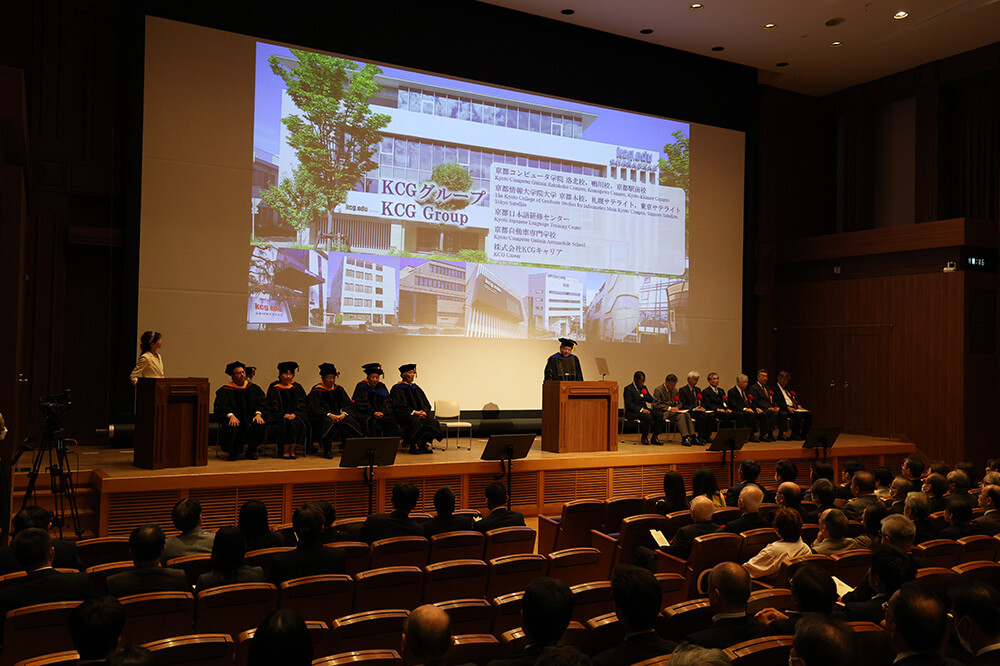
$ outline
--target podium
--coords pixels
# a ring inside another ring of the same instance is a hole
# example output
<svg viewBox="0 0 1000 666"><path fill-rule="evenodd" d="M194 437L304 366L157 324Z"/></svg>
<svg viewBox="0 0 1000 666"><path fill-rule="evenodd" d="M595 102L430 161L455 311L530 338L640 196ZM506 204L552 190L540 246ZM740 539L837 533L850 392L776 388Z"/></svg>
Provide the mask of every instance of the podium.
<svg viewBox="0 0 1000 666"><path fill-rule="evenodd" d="M542 420L542 447L544 451L560 453L569 452L616 451L618 446L617 432L618 412L618 387L615 381L559 381L547 380L543 385Z"/></svg>
<svg viewBox="0 0 1000 666"><path fill-rule="evenodd" d="M134 464L139 467L157 469L207 465L209 401L209 382L207 378L190 378L140 378L137 383Z"/></svg>

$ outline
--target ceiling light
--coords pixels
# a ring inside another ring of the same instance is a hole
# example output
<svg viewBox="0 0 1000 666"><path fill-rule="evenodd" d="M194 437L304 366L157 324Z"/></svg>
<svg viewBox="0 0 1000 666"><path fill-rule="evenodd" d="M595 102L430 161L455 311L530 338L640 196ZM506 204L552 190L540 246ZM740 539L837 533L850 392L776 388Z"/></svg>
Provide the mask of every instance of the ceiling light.
<svg viewBox="0 0 1000 666"><path fill-rule="evenodd" d="M900 20L905 18L908 17L908 12L904 10L900 10L894 14L893 18L897 20Z"/></svg>
<svg viewBox="0 0 1000 666"><path fill-rule="evenodd" d="M652 29L646 28L648 29L643 29L639 31L640 33L641 34L646 35L651 34L653 33L653 29Z"/></svg>
<svg viewBox="0 0 1000 666"><path fill-rule="evenodd" d="M776 24L772 23L768 23L763 26L764 29L768 30L776 28Z"/></svg>
<svg viewBox="0 0 1000 666"><path fill-rule="evenodd" d="M571 15L575 13L575 10L571 9L564 9L560 12L564 15Z"/></svg>
<svg viewBox="0 0 1000 666"><path fill-rule="evenodd" d="M835 42L831 42L830 45L832 47L839 47L843 44L842 43L841 41L833 41Z"/></svg>
<svg viewBox="0 0 1000 666"><path fill-rule="evenodd" d="M692 10L698 10L703 8L703 4L699 3L694 3L688 7Z"/></svg>

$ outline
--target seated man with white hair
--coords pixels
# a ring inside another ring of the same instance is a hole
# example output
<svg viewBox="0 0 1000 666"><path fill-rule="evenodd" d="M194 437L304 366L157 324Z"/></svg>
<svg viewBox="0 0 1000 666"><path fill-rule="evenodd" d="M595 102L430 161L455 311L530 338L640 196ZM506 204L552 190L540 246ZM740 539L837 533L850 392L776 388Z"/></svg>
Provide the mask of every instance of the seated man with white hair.
<svg viewBox="0 0 1000 666"><path fill-rule="evenodd" d="M713 414L708 411L702 403L703 398L702 391L697 385L701 376L697 371L691 370L687 376L687 384L678 391L680 405L682 409L688 410L694 421L698 439L697 444L704 444L708 442L716 426L716 420Z"/></svg>
<svg viewBox="0 0 1000 666"><path fill-rule="evenodd" d="M744 487L739 493L738 506L741 512L739 517L729 521L722 527L724 531L738 534L754 529L769 527L769 522L758 512L763 500L763 492L759 486L751 484Z"/></svg>
<svg viewBox="0 0 1000 666"><path fill-rule="evenodd" d="M690 506L693 523L679 528L671 541L670 545L662 549L667 553L685 560L689 558L694 539L699 536L719 531L721 527L712 522L712 516L715 507L711 500L704 496L698 496L692 499Z"/></svg>

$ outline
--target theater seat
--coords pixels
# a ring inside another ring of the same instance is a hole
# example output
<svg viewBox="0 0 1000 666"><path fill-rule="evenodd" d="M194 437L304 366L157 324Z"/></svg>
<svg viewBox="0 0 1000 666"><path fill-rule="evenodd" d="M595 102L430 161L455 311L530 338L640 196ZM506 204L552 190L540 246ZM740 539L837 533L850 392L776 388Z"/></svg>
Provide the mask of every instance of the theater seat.
<svg viewBox="0 0 1000 666"><path fill-rule="evenodd" d="M722 532L716 532L699 536L694 539L688 560L682 560L661 550L656 550L657 572L682 574L687 582L686 598L692 598L697 592L696 586L698 578L703 571L710 569L722 562L737 561L737 554L742 544L742 538L738 535Z"/></svg>
<svg viewBox="0 0 1000 666"><path fill-rule="evenodd" d="M388 608L404 608L410 611L420 605L423 593L424 573L422 569L411 566L399 566L371 570L362 572L355 576L355 590L354 609L355 613Z"/></svg>
<svg viewBox="0 0 1000 666"><path fill-rule="evenodd" d="M527 637L522 628L515 628L503 634L500 639L501 649L508 657L515 657L522 653L529 643ZM571 645L578 648L581 652L585 652L585 645L587 637L587 629L583 624L577 621L571 621L559 642L560 645Z"/></svg>
<svg viewBox="0 0 1000 666"><path fill-rule="evenodd" d="M958 564L975 561L984 561L995 562L997 559L997 548L1000 543L993 537L985 535L972 535L956 540L960 547L960 551L958 560Z"/></svg>
<svg viewBox="0 0 1000 666"><path fill-rule="evenodd" d="M794 602L790 590L781 588L774 588L770 589L756 590L751 593L747 607L747 615L752 616L764 608L773 608L780 611L788 610L793 608Z"/></svg>
<svg viewBox="0 0 1000 666"><path fill-rule="evenodd" d="M654 575L658 582L662 592L661 609L679 602L686 600L687 589L685 576L673 573L656 573Z"/></svg>
<svg viewBox="0 0 1000 666"><path fill-rule="evenodd" d="M606 510L603 502L596 500L573 500L563 505L560 517L555 518L539 515L538 549L540 554L547 555L553 552L565 549L590 546L590 530L595 529L600 530L604 523Z"/></svg>
<svg viewBox="0 0 1000 666"><path fill-rule="evenodd" d="M983 582L987 583L997 588L1000 588L1000 564L994 562L976 561L974 562L968 562L957 565L951 569L959 576L959 585L974 581Z"/></svg>
<svg viewBox="0 0 1000 666"><path fill-rule="evenodd" d="M768 544L778 540L779 536L777 532L774 528L767 527L749 530L741 533L742 541L741 547L734 561L742 564L748 561L758 554Z"/></svg>
<svg viewBox="0 0 1000 666"><path fill-rule="evenodd" d="M326 622L311 620L306 620L306 625L313 647L313 653L314 659L329 655L330 630ZM247 666L252 640L255 633L255 628L241 632L236 641L235 648L234 666Z"/></svg>
<svg viewBox="0 0 1000 666"><path fill-rule="evenodd" d="M470 559L483 560L485 538L483 534L477 531L469 530L444 533L435 535L430 538L430 543L428 563L433 564L451 560Z"/></svg>
<svg viewBox="0 0 1000 666"><path fill-rule="evenodd" d="M409 613L405 609L384 609L353 614L333 620L330 624L330 650L338 654L344 652L382 648L400 649L403 623Z"/></svg>
<svg viewBox="0 0 1000 666"><path fill-rule="evenodd" d="M492 602L494 609L494 616L493 625L491 633L499 638L506 632L520 626L521 622L521 612L523 592L516 592L495 598Z"/></svg>
<svg viewBox="0 0 1000 666"><path fill-rule="evenodd" d="M453 635L470 634L492 634L495 610L492 604L485 599L473 599L454 599L449 601L439 602L435 604L448 614Z"/></svg>
<svg viewBox="0 0 1000 666"><path fill-rule="evenodd" d="M158 666L179 666L183 665L200 666L232 666L234 651L234 640L229 634L194 634L164 639L142 645L151 652Z"/></svg>
<svg viewBox="0 0 1000 666"><path fill-rule="evenodd" d="M601 560L601 554L598 549L590 547L580 547L553 552L547 555L549 562L547 575L552 578L563 580L570 587L581 583L608 579L608 571L603 568Z"/></svg>
<svg viewBox="0 0 1000 666"><path fill-rule="evenodd" d="M166 567L179 569L184 571L189 585L194 587L199 576L211 569L211 555L207 554L198 554L173 558L167 561L165 565Z"/></svg>
<svg viewBox="0 0 1000 666"><path fill-rule="evenodd" d="M918 570L916 576L916 582L925 589L935 594L942 599L947 599L949 589L955 586L958 580L959 574L949 569L940 567L925 567Z"/></svg>
<svg viewBox="0 0 1000 666"><path fill-rule="evenodd" d="M102 537L80 540L76 542L77 552L85 567L92 567L113 562L126 561L132 562L129 549L128 538L124 537L112 536L114 537Z"/></svg>
<svg viewBox="0 0 1000 666"><path fill-rule="evenodd" d="M325 544L326 547L338 548L344 551L345 555L345 573L353 576L362 571L370 569L370 548L368 544L359 541Z"/></svg>
<svg viewBox="0 0 1000 666"><path fill-rule="evenodd" d="M518 554L493 558L489 563L489 572L486 593L486 598L493 598L514 592L523 591L529 583L539 577L545 576L549 562L545 556L534 554Z"/></svg>
<svg viewBox="0 0 1000 666"><path fill-rule="evenodd" d="M354 578L344 574L332 574L304 577L283 582L279 588L278 607L294 610L305 620L326 620L347 615L353 612L354 592Z"/></svg>
<svg viewBox="0 0 1000 666"><path fill-rule="evenodd" d="M255 566L260 567L264 572L266 578L270 579L271 572L274 555L290 551L295 548L283 546L281 547L275 547L259 549L246 553L245 561L248 566Z"/></svg>
<svg viewBox="0 0 1000 666"><path fill-rule="evenodd" d="M633 516L639 515L643 512L644 498L639 496L616 496L604 500L605 514L602 531L607 534L619 532L622 521L627 518Z"/></svg>
<svg viewBox="0 0 1000 666"><path fill-rule="evenodd" d="M355 664L367 666L403 666L404 663L396 650L373 649L332 655L324 658L313 660L312 666L345 666L349 664Z"/></svg>
<svg viewBox="0 0 1000 666"><path fill-rule="evenodd" d="M79 660L79 654L74 650L55 653L51 653L17 662L14 666L76 666Z"/></svg>
<svg viewBox="0 0 1000 666"><path fill-rule="evenodd" d="M449 666L457 666L464 664L472 663L478 666L485 666L490 661L496 658L500 649L500 643L496 637L488 634L463 634L453 635L452 644L445 655L445 664Z"/></svg>
<svg viewBox="0 0 1000 666"><path fill-rule="evenodd" d="M693 518L689 510L680 510L666 514L666 521L661 531L668 540L672 540L678 530L682 527L689 525L693 523Z"/></svg>
<svg viewBox="0 0 1000 666"><path fill-rule="evenodd" d="M847 624L857 635L859 642L861 659L860 666L879 666L892 663L894 655L889 645L887 633L878 625L870 622L848 622Z"/></svg>
<svg viewBox="0 0 1000 666"><path fill-rule="evenodd" d="M507 555L532 554L535 547L536 531L529 527L516 526L489 530L485 536L484 560L489 561Z"/></svg>
<svg viewBox="0 0 1000 666"><path fill-rule="evenodd" d="M764 581L779 587L786 587L790 584L788 582L799 568L807 565L816 566L823 569L832 575L836 575L836 561L829 556L821 554L811 554L796 557L782 561L779 569L777 573L764 578Z"/></svg>
<svg viewBox="0 0 1000 666"><path fill-rule="evenodd" d="M4 625L2 663L9 664L29 658L73 649L67 624L70 613L81 603L79 600L38 604L8 611Z"/></svg>
<svg viewBox="0 0 1000 666"><path fill-rule="evenodd" d="M106 579L110 576L133 568L134 564L131 560L123 561L113 562L87 567L86 573L96 594L101 595L106 594Z"/></svg>
<svg viewBox="0 0 1000 666"><path fill-rule="evenodd" d="M430 603L462 598L479 598L484 596L487 582L487 564L480 559L465 559L443 562L429 565L425 568L423 602Z"/></svg>
<svg viewBox="0 0 1000 666"><path fill-rule="evenodd" d="M734 645L724 651L731 659L733 666L770 666L787 663L792 644L792 636L776 636L753 639Z"/></svg>
<svg viewBox="0 0 1000 666"><path fill-rule="evenodd" d="M591 618L614 611L614 603L611 590L611 585L609 581L600 581L576 585L571 588L574 602L573 619L582 623Z"/></svg>
<svg viewBox="0 0 1000 666"><path fill-rule="evenodd" d="M871 563L871 550L866 548L856 548L836 553L830 557L836 562L836 570L835 575L851 587L857 587L866 575Z"/></svg>
<svg viewBox="0 0 1000 666"><path fill-rule="evenodd" d="M426 538L417 536L399 536L376 541L371 545L370 562L370 569L376 569L397 566L411 566L422 567L427 565L430 544Z"/></svg>
<svg viewBox="0 0 1000 666"><path fill-rule="evenodd" d="M661 613L663 621L658 624L658 632L666 638L679 643L691 634L707 628L711 623L712 613L708 600L693 600L675 604L664 609Z"/></svg>
<svg viewBox="0 0 1000 666"><path fill-rule="evenodd" d="M588 631L587 646L590 654L595 655L622 643L625 638L625 629L615 612L611 612L589 619L584 623Z"/></svg>
<svg viewBox="0 0 1000 666"><path fill-rule="evenodd" d="M224 585L199 592L196 597L195 622L196 633L224 633L236 638L242 631L256 627L265 616L277 609L278 590L273 584L256 582Z"/></svg>
<svg viewBox="0 0 1000 666"><path fill-rule="evenodd" d="M947 539L934 539L920 544L912 548L912 554L925 562L928 567L940 567L949 569L959 563L959 558L961 547L958 542Z"/></svg>
<svg viewBox="0 0 1000 666"><path fill-rule="evenodd" d="M191 592L156 592L122 597L119 601L125 609L126 619L122 634L122 643L126 645L137 645L174 636L188 635L192 633L194 624L195 598Z"/></svg>

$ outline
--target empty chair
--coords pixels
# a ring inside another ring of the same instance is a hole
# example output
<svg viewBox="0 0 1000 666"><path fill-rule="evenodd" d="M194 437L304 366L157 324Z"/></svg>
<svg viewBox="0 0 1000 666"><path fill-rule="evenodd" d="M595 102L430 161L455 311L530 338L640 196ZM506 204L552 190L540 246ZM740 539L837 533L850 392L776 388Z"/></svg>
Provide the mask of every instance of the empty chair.
<svg viewBox="0 0 1000 666"><path fill-rule="evenodd" d="M861 658L860 666L879 666L892 663L894 655L889 645L887 633L878 625L870 622L855 621L846 623L857 635L859 643Z"/></svg>
<svg viewBox="0 0 1000 666"><path fill-rule="evenodd" d="M278 607L296 611L304 620L326 620L347 615L353 611L354 589L354 580L351 576L338 574L303 577L283 582L279 588Z"/></svg>
<svg viewBox="0 0 1000 666"><path fill-rule="evenodd" d="M47 654L41 656L30 658L17 662L14 666L76 666L79 660L79 654L74 650Z"/></svg>
<svg viewBox="0 0 1000 666"><path fill-rule="evenodd" d="M661 635L668 639L679 643L691 634L705 629L710 626L712 619L712 613L708 600L692 600L666 607L662 612L663 620L659 625Z"/></svg>
<svg viewBox="0 0 1000 666"><path fill-rule="evenodd" d="M411 566L422 567L427 565L430 544L426 538L417 536L400 536L375 541L371 547L369 568L374 569L396 566Z"/></svg>
<svg viewBox="0 0 1000 666"><path fill-rule="evenodd" d="M497 658L500 648L500 643L496 637L491 634L453 634L453 641L445 656L445 664L451 666L472 663L478 666L484 666L490 661Z"/></svg>
<svg viewBox="0 0 1000 666"><path fill-rule="evenodd" d="M604 503L597 500L575 500L564 504L560 517L556 518L539 515L538 551L545 556L552 552L570 548L590 546L590 529L602 529L606 512Z"/></svg>
<svg viewBox="0 0 1000 666"><path fill-rule="evenodd" d="M637 496L622 496L610 498L604 501L605 509L604 527L603 532L607 534L619 533L621 523L625 518L641 514L643 510L644 498Z"/></svg>
<svg viewBox="0 0 1000 666"><path fill-rule="evenodd" d="M487 583L487 564L481 560L475 559L466 559L444 562L428 565L425 569L423 601L429 603L454 599L477 598L483 598Z"/></svg>
<svg viewBox="0 0 1000 666"><path fill-rule="evenodd" d="M453 635L472 634L492 634L495 610L492 604L485 599L470 599L457 599L441 602L435 604L448 614Z"/></svg>
<svg viewBox="0 0 1000 666"><path fill-rule="evenodd" d="M740 517L741 513L740 509L737 507L725 507L713 510L712 521L713 522L718 525L724 525L728 522Z"/></svg>
<svg viewBox="0 0 1000 666"><path fill-rule="evenodd" d="M264 617L277 608L278 591L274 584L257 582L225 585L199 592L196 597L195 623L196 633L225 633L235 638L243 631L257 626Z"/></svg>
<svg viewBox="0 0 1000 666"><path fill-rule="evenodd" d="M122 643L128 645L137 645L166 638L191 634L194 623L195 601L193 594L188 592L159 592L127 596L119 600L125 609L126 619L122 634Z"/></svg>
<svg viewBox="0 0 1000 666"><path fill-rule="evenodd" d="M571 587L581 583L608 579L608 571L602 566L600 550L590 547L581 547L552 552L548 556L549 563L547 576L562 580Z"/></svg>
<svg viewBox="0 0 1000 666"><path fill-rule="evenodd" d="M687 593L686 580L683 575L675 573L656 573L654 575L661 589L662 596L661 607L662 608L684 601Z"/></svg>
<svg viewBox="0 0 1000 666"><path fill-rule="evenodd" d="M935 594L942 599L948 599L948 590L956 584L958 580L959 574L949 569L938 567L925 567L918 570L916 576L916 582L925 589Z"/></svg>
<svg viewBox="0 0 1000 666"><path fill-rule="evenodd" d="M330 625L330 649L339 653L377 648L400 649L403 623L408 614L408 610L396 609L383 609L353 614L333 620Z"/></svg>
<svg viewBox="0 0 1000 666"><path fill-rule="evenodd" d="M506 632L511 630L520 626L521 622L521 613L523 592L510 593L493 599L492 604L494 608L494 615L492 633L499 638Z"/></svg>
<svg viewBox="0 0 1000 666"><path fill-rule="evenodd" d="M778 531L773 528L769 527L750 530L741 533L742 543L740 550L735 561L742 563L748 561L755 556L769 544L779 539Z"/></svg>
<svg viewBox="0 0 1000 666"><path fill-rule="evenodd" d="M212 566L210 554L198 554L173 558L167 561L165 566L172 568L180 569L184 571L189 584L193 587L196 583L199 576L204 573L210 570Z"/></svg>
<svg viewBox="0 0 1000 666"><path fill-rule="evenodd" d="M912 548L912 552L914 556L924 561L928 567L940 567L948 569L958 564L961 546L958 542L946 539L937 539L924 542Z"/></svg>
<svg viewBox="0 0 1000 666"><path fill-rule="evenodd" d="M865 576L870 566L871 560L871 549L856 548L836 553L831 556L835 563L836 569L835 575L851 587L857 587Z"/></svg>
<svg viewBox="0 0 1000 666"><path fill-rule="evenodd" d="M68 651L73 649L67 624L70 613L81 603L79 600L38 604L8 611L3 632L3 663L8 664L29 658L57 652Z"/></svg>
<svg viewBox="0 0 1000 666"><path fill-rule="evenodd" d="M424 573L422 569L410 566L399 566L370 570L359 573L355 578L355 587L354 608L355 614L365 611L390 608L403 608L410 610L420 605L422 597Z"/></svg>
<svg viewBox="0 0 1000 666"><path fill-rule="evenodd" d="M777 636L752 639L723 650L731 659L733 666L771 666L786 663L792 646L792 638L788 636Z"/></svg>
<svg viewBox="0 0 1000 666"><path fill-rule="evenodd" d="M752 592L748 601L747 610L747 615L752 616L764 608L775 608L776 610L783 611L793 608L793 598L790 590L781 588L766 589L756 590Z"/></svg>
<svg viewBox="0 0 1000 666"><path fill-rule="evenodd" d="M96 594L102 595L106 593L106 580L110 576L133 568L134 564L131 560L126 561L112 562L93 566L87 568L86 573Z"/></svg>
<svg viewBox="0 0 1000 666"><path fill-rule="evenodd" d="M589 619L584 623L588 631L588 649L591 654L595 655L622 643L625 638L625 628L614 611Z"/></svg>
<svg viewBox="0 0 1000 666"><path fill-rule="evenodd" d="M487 561L507 555L530 554L534 551L536 532L532 528L523 526L517 526L489 530L485 535L484 560Z"/></svg>
<svg viewBox="0 0 1000 666"><path fill-rule="evenodd" d="M148 643L143 646L152 652L155 662L160 666L188 665L209 666L232 666L234 652L234 640L229 634L194 634L169 638Z"/></svg>
<svg viewBox="0 0 1000 666"><path fill-rule="evenodd" d="M463 531L449 532L435 535L430 538L430 542L428 563L433 564L450 560L467 559L483 559L485 536L477 531Z"/></svg>
<svg viewBox="0 0 1000 666"><path fill-rule="evenodd" d="M640 546L656 549L656 544L649 530L655 529L662 532L667 528L668 518L655 514L641 514L628 517L622 520L619 533L617 539L605 533L592 532L594 546L601 550L604 555L603 561L608 562L608 573L615 566L619 564L633 564L635 551Z"/></svg>
<svg viewBox="0 0 1000 666"><path fill-rule="evenodd" d="M85 567L91 567L112 562L127 561L131 562L131 557L129 549L128 537L101 537L76 541L77 552Z"/></svg>
<svg viewBox="0 0 1000 666"><path fill-rule="evenodd" d="M960 551L958 560L958 564L975 561L983 561L996 562L997 548L1000 543L994 538L990 536L980 534L960 538L956 541L960 546Z"/></svg>
<svg viewBox="0 0 1000 666"><path fill-rule="evenodd" d="M464 448L460 446L461 431L462 427L468 429L468 449L471 450L472 442L472 431L473 423L460 420L460 405L458 401L452 400L434 400L434 414L445 431L445 445L442 450L448 450L449 436L451 430L455 430L456 434L456 448Z"/></svg>
<svg viewBox="0 0 1000 666"><path fill-rule="evenodd" d="M959 576L959 584L975 581L984 582L1000 589L1000 564L995 562L975 561L958 564L951 569Z"/></svg>
<svg viewBox="0 0 1000 666"><path fill-rule="evenodd" d="M530 554L519 554L500 557L490 560L489 571L486 593L486 598L493 598L513 592L524 590L531 581L546 574L548 567L548 560L544 555Z"/></svg>
<svg viewBox="0 0 1000 666"><path fill-rule="evenodd" d="M293 550L293 547L282 546L276 547L258 549L247 553L245 559L245 564L252 567L260 567L264 573L266 578L270 579L273 558L275 554L286 552Z"/></svg>
<svg viewBox="0 0 1000 666"><path fill-rule="evenodd" d="M350 575L355 575L360 572L369 569L370 548L367 543L358 541L353 541L349 542L341 542L330 544L324 546L340 548L345 552L345 572Z"/></svg>
<svg viewBox="0 0 1000 666"><path fill-rule="evenodd" d="M614 604L610 581L600 581L576 585L571 588L574 602L573 619L582 623L591 618L614 611Z"/></svg>
<svg viewBox="0 0 1000 666"><path fill-rule="evenodd" d="M319 659L313 660L312 666L344 666L348 664L354 664L368 666L403 666L404 662L396 650L370 649L332 655Z"/></svg>

